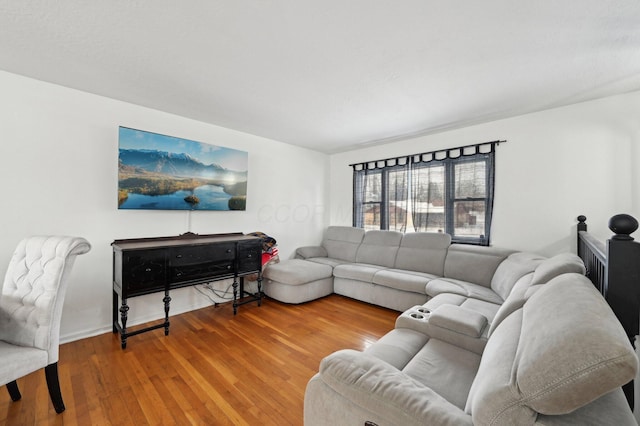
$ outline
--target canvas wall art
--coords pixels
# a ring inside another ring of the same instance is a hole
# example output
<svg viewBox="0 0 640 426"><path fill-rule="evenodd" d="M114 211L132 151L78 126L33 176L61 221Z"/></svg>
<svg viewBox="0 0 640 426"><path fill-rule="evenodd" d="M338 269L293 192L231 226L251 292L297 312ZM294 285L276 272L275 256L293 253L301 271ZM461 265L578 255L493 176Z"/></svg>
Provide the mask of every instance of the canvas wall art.
<svg viewBox="0 0 640 426"><path fill-rule="evenodd" d="M119 133L118 189L118 209L171 210L246 210L246 204L248 167L248 152L175 137L120 126Z"/></svg>

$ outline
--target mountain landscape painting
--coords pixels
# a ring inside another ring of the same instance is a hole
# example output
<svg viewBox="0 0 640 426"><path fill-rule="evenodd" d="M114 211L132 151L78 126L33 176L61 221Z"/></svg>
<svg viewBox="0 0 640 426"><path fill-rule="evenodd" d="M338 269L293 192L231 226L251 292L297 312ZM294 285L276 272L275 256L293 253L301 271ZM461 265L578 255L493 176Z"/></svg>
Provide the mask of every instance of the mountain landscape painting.
<svg viewBox="0 0 640 426"><path fill-rule="evenodd" d="M248 162L247 152L120 126L119 133L118 189L118 209L170 210L246 210Z"/></svg>

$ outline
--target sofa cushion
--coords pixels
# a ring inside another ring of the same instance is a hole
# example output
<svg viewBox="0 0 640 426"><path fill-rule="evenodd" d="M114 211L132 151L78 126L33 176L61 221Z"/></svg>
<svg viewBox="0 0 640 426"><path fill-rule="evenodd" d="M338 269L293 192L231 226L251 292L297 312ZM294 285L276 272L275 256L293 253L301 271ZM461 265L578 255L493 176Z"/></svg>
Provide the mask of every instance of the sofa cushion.
<svg viewBox="0 0 640 426"><path fill-rule="evenodd" d="M515 251L491 247L477 246L458 244L453 244L449 247L445 262L444 273L443 277L475 283L490 288L492 279L499 264L509 255Z"/></svg>
<svg viewBox="0 0 640 426"><path fill-rule="evenodd" d="M537 267L545 261L545 258L536 254L524 252L510 254L504 261L499 264L491 280L491 287L501 298L506 299L510 293L512 288L519 279L525 275L535 271Z"/></svg>
<svg viewBox="0 0 640 426"><path fill-rule="evenodd" d="M360 263L352 263L334 266L333 273L334 277L344 278L347 279L361 281L368 283L372 283L374 275L385 268L380 266Z"/></svg>
<svg viewBox="0 0 640 426"><path fill-rule="evenodd" d="M569 253L563 253L544 260L535 270L532 280L532 285L546 283L557 276L566 273L577 273L583 275L585 275L586 270L583 262L577 255Z"/></svg>
<svg viewBox="0 0 640 426"><path fill-rule="evenodd" d="M337 395L350 401L355 405L363 409L376 414L377 418L383 417L379 424L424 425L446 425L455 426L472 425L471 417L462 410L449 402L437 393L391 365L373 356L352 350L340 350L324 358L320 365L319 377ZM327 405L334 401L325 401Z"/></svg>
<svg viewBox="0 0 640 426"><path fill-rule="evenodd" d="M327 228L324 238L322 246L326 249L327 257L350 262L356 262L356 254L365 234L365 230L360 228L341 226L331 226Z"/></svg>
<svg viewBox="0 0 640 426"><path fill-rule="evenodd" d="M432 311L443 305L448 304L458 306L482 314L487 320L490 325L502 305L485 301L451 293L443 293L432 298L422 306Z"/></svg>
<svg viewBox="0 0 640 426"><path fill-rule="evenodd" d="M425 293L425 286L429 281L438 278L434 275L420 272L406 271L395 269L380 270L373 276L373 283L376 284L394 288L401 290L419 293Z"/></svg>
<svg viewBox="0 0 640 426"><path fill-rule="evenodd" d="M609 306L587 278L579 274L562 274L541 287L517 310L504 319L495 329L487 344L465 408L477 424L534 424L537 412L548 415L569 413L635 378L638 361L625 333Z"/></svg>
<svg viewBox="0 0 640 426"><path fill-rule="evenodd" d="M417 232L419 233L408 233L403 235L396 258L395 267L397 269L422 272L432 274L439 276L443 276L444 272L444 264L447 253L447 250L451 243L451 238L450 234L440 233Z"/></svg>
<svg viewBox="0 0 640 426"><path fill-rule="evenodd" d="M426 344L406 366L402 371L417 381L431 389L457 407L463 409L471 386L480 362L480 355L457 346L437 339L430 339Z"/></svg>
<svg viewBox="0 0 640 426"><path fill-rule="evenodd" d="M439 279L435 279L428 282L425 289L427 294L432 297L436 296L443 293L451 293L482 300L493 303L499 304L503 304L503 299L490 288L479 285L469 282L454 279L443 278Z"/></svg>
<svg viewBox="0 0 640 426"><path fill-rule="evenodd" d="M387 268L393 268L394 266L397 253L403 234L395 231L384 231L373 230L367 231L357 251L355 262L383 266Z"/></svg>
<svg viewBox="0 0 640 426"><path fill-rule="evenodd" d="M302 259L307 259L315 257L327 257L328 255L326 249L322 246L306 246L304 247L297 247L295 254L295 258Z"/></svg>
<svg viewBox="0 0 640 426"><path fill-rule="evenodd" d="M306 258L307 261L317 263L334 267L342 264L349 263L351 263L343 260L327 257L312 257L310 258Z"/></svg>
<svg viewBox="0 0 640 426"><path fill-rule="evenodd" d="M300 285L326 278L331 277L332 273L332 269L329 265L324 265L300 259L287 259L287 260L274 264L268 266L264 272L264 277L271 280L290 285Z"/></svg>
<svg viewBox="0 0 640 426"><path fill-rule="evenodd" d="M529 273L520 279L514 286L511 292L499 309L491 323L489 334L490 335L497 326L507 317L513 312L521 308L530 296L542 286L540 285L531 286L531 284L533 273Z"/></svg>
<svg viewBox="0 0 640 426"><path fill-rule="evenodd" d="M422 349L429 339L429 337L423 333L406 328L399 328L390 331L373 344L367 348L364 352L374 356L392 365L401 371L417 353Z"/></svg>

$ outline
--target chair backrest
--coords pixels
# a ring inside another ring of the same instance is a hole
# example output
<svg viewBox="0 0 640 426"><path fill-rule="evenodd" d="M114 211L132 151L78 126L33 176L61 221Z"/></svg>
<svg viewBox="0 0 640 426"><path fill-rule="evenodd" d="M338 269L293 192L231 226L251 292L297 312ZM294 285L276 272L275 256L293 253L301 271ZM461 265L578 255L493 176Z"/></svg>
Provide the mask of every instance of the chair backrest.
<svg viewBox="0 0 640 426"><path fill-rule="evenodd" d="M40 348L49 352L49 363L58 362L58 352L60 325L63 303L69 275L76 256L88 252L92 246L83 238L64 236L33 236L24 239L19 243L13 255L7 270L0 300L0 340L23 346Z"/></svg>

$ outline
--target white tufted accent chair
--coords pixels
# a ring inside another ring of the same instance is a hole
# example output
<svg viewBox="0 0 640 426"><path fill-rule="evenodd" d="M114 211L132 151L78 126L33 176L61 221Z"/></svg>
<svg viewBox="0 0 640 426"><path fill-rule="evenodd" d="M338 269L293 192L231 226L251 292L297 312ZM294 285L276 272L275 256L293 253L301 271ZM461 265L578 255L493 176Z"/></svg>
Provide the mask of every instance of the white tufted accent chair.
<svg viewBox="0 0 640 426"><path fill-rule="evenodd" d="M91 246L84 238L64 236L35 236L26 238L19 243L14 253L7 270L0 300L0 385L5 384L13 401L18 401L21 397L16 380L39 369L44 368L50 396L56 412L60 413L65 410L58 379L59 335L64 297L70 272L76 256L89 252Z"/></svg>

